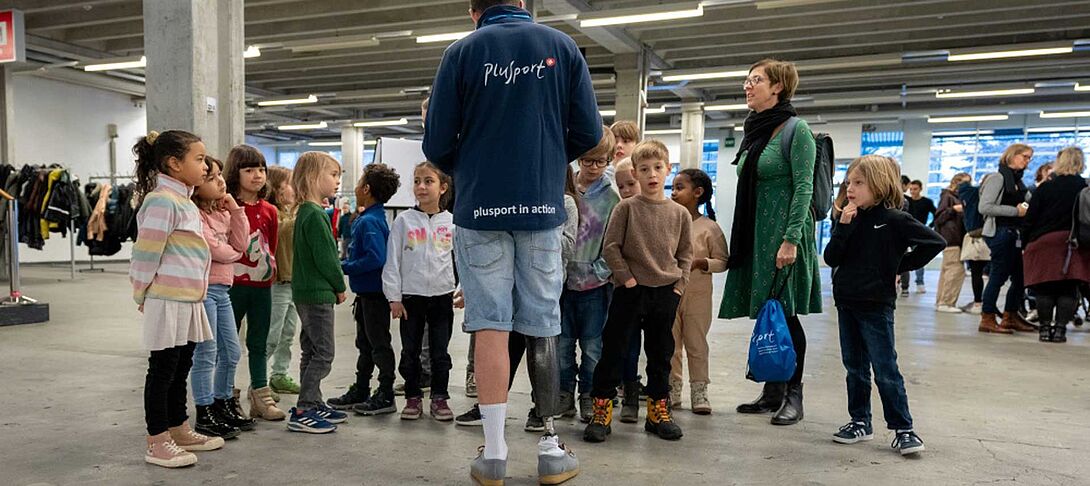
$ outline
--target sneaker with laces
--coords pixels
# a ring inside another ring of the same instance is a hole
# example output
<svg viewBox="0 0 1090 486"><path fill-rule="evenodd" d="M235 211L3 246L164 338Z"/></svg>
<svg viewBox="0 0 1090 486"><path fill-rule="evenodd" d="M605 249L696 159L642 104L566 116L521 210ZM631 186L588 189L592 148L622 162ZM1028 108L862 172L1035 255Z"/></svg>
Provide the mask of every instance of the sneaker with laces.
<svg viewBox="0 0 1090 486"><path fill-rule="evenodd" d="M918 453L925 450L924 443L914 431L910 430L897 430L890 447L899 451L901 455L909 455Z"/></svg>
<svg viewBox="0 0 1090 486"><path fill-rule="evenodd" d="M467 372L465 383L465 393L467 397L472 398L476 398L478 395L474 372Z"/></svg>
<svg viewBox="0 0 1090 486"><path fill-rule="evenodd" d="M369 390L359 388L357 385L353 384L349 388L342 396L328 399L328 404L333 408L339 410L347 410L363 403L368 399Z"/></svg>
<svg viewBox="0 0 1090 486"><path fill-rule="evenodd" d="M833 436L834 441L841 444L854 444L863 441L868 441L873 439L873 430L871 425L866 423L853 421L841 427Z"/></svg>
<svg viewBox="0 0 1090 486"><path fill-rule="evenodd" d="M171 437L169 433L164 433L156 436L149 436L147 440L147 447L145 457L145 462L167 468L178 468L192 465L197 463L198 459L196 455L179 447Z"/></svg>
<svg viewBox="0 0 1090 486"><path fill-rule="evenodd" d="M559 401L562 411L558 414L560 417L569 418L575 417L577 413L574 394L570 392L562 391L560 394Z"/></svg>
<svg viewBox="0 0 1090 486"><path fill-rule="evenodd" d="M298 394L300 390L300 385L293 380L289 375L274 375L269 378L269 383L270 387L275 393L288 394Z"/></svg>
<svg viewBox="0 0 1090 486"><path fill-rule="evenodd" d="M372 396L362 403L354 406L353 411L357 414L367 416L372 416L397 412L397 410L392 390L386 392L376 391Z"/></svg>
<svg viewBox="0 0 1090 486"><path fill-rule="evenodd" d="M531 408L528 413L528 417L524 427L525 432L543 432L545 429L543 418L538 416L535 408Z"/></svg>
<svg viewBox="0 0 1090 486"><path fill-rule="evenodd" d="M403 420L418 420L422 415L422 398L418 397L413 398L407 398L404 406L402 409L400 418Z"/></svg>
<svg viewBox="0 0 1090 486"><path fill-rule="evenodd" d="M450 409L446 399L442 398L432 398L429 405L431 416L436 420L442 422L448 422L453 420L454 416L452 410Z"/></svg>
<svg viewBox="0 0 1090 486"><path fill-rule="evenodd" d="M287 427L289 431L318 434L322 434L334 432L337 426L328 422L315 413L315 410L303 410L293 407L290 411Z"/></svg>
<svg viewBox="0 0 1090 486"><path fill-rule="evenodd" d="M323 404L313 409L315 415L332 424L337 424L344 423L348 418L348 414L344 412L334 409L324 404Z"/></svg>
<svg viewBox="0 0 1090 486"><path fill-rule="evenodd" d="M538 464L539 484L546 485L554 485L563 483L579 474L579 462L574 452L569 449L554 435L546 435L539 439Z"/></svg>
<svg viewBox="0 0 1090 486"><path fill-rule="evenodd" d="M584 435L583 439L588 442L604 442L611 433L611 429L613 405L613 401L608 398L593 398L592 418L584 431Z"/></svg>
<svg viewBox="0 0 1090 486"><path fill-rule="evenodd" d="M593 407L594 399L588 394L582 394L579 398L579 405L580 421L583 423L589 423L593 415Z"/></svg>
<svg viewBox="0 0 1090 486"><path fill-rule="evenodd" d="M195 452L216 450L222 448L226 441L221 437L212 437L198 433L191 428L188 422L183 422L182 425L170 429L169 433L174 443L186 451Z"/></svg>
<svg viewBox="0 0 1090 486"><path fill-rule="evenodd" d="M936 307L937 312L945 313L958 314L963 313L963 310L960 308L952 306L941 305Z"/></svg>
<svg viewBox="0 0 1090 486"><path fill-rule="evenodd" d="M925 294L927 291L925 286L923 285L917 285L917 287L916 289L918 294Z"/></svg>
<svg viewBox="0 0 1090 486"><path fill-rule="evenodd" d="M479 404L474 404L474 406L468 411L458 416L454 419L456 425L467 426L481 426L483 423L479 407Z"/></svg>
<svg viewBox="0 0 1090 486"><path fill-rule="evenodd" d="M507 463L506 459L486 459L484 456L484 446L480 446L478 450L478 455L471 464L471 478L478 484L484 486L503 486L506 473L506 467Z"/></svg>
<svg viewBox="0 0 1090 486"><path fill-rule="evenodd" d="M674 441L682 438L683 434L681 429L672 419L670 408L667 399L656 400L649 398L647 401L647 417L645 421L645 430L656 435L662 439Z"/></svg>
<svg viewBox="0 0 1090 486"><path fill-rule="evenodd" d="M900 297L909 297L910 294L908 289L902 289L900 293Z"/></svg>

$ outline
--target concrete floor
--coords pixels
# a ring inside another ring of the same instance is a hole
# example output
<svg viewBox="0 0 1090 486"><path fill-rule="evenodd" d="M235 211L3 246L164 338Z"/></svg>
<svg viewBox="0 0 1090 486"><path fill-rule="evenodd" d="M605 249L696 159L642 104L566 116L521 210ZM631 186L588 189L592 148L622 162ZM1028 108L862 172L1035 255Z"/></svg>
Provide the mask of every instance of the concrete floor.
<svg viewBox="0 0 1090 486"><path fill-rule="evenodd" d="M918 431L926 442L927 452L908 460L889 450L889 434L877 430L875 441L849 446L833 444L829 436L847 420L844 382L834 312L804 318L809 345L806 373L806 420L794 427L770 427L767 417L734 414L733 405L753 398L760 387L743 379L750 322L715 322L711 335L714 415L700 418L683 409L675 417L686 433L683 440L671 444L646 435L641 425L617 424L607 444L581 442L582 423L562 420L558 430L580 456L584 472L569 484L896 484L910 481L919 484L1090 484L1088 458L1090 337L1085 329L1070 331L1067 345L1040 344L1034 335L1002 336L977 334L975 317L935 314L932 293L900 301L897 313L900 362ZM147 354L141 350L138 314L130 299L125 265L111 264L107 274L85 274L70 282L65 268L34 266L24 268L24 292L51 304L52 321L47 324L0 328L0 471L5 485L85 484L468 484L468 465L482 441L481 430L423 420L403 423L396 414L375 418L353 417L332 436L287 433L284 423L264 423L219 451L202 454L196 467L172 471L144 464L142 393ZM507 436L511 451L508 484L532 484L536 481L535 435L521 431L529 401L528 382L523 376L512 394ZM337 308L338 349L334 370L323 386L327 397L340 394L352 378L356 353L349 305ZM468 337L458 332L453 341L452 406L459 414L474 402L461 393ZM874 395L876 430L883 425L878 398ZM248 381L243 363L236 381ZM282 406L290 407L295 397L286 395ZM938 273L927 274L932 288Z"/></svg>

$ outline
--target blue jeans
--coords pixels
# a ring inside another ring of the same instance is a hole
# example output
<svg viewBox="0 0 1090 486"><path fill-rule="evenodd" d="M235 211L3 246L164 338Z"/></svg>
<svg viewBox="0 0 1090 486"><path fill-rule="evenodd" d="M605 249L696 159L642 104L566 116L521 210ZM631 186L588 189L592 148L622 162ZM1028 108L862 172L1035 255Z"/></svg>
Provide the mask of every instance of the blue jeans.
<svg viewBox="0 0 1090 486"><path fill-rule="evenodd" d="M1019 243L1020 237L1015 229L1007 227L998 227L994 237L986 237L985 240L991 252L991 268L988 281L984 291L982 312L992 314L1000 314L998 307L998 301L1000 290L1009 278L1011 284L1007 292L1003 312L1016 312L1021 310L1024 297L1023 262L1022 249Z"/></svg>
<svg viewBox="0 0 1090 486"><path fill-rule="evenodd" d="M847 373L848 410L852 421L871 424L871 367L874 371L874 381L878 389L887 426L891 430L912 429L912 423L904 381L898 367L894 333L894 310L892 306L886 306L871 310L855 309L849 306L837 306L842 359Z"/></svg>
<svg viewBox="0 0 1090 486"><path fill-rule="evenodd" d="M217 284L209 285L204 305L213 334L213 339L196 344L191 373L192 391L195 404L203 406L212 405L215 398L225 400L232 397L236 368L241 356L241 347L235 323L231 300L228 294L229 286Z"/></svg>
<svg viewBox="0 0 1090 486"><path fill-rule="evenodd" d="M613 287L610 283L597 288L584 291L576 291L565 289L561 297L561 334L559 340L560 382L561 390L574 394L576 389L576 375L578 370L578 390L580 395L589 394L591 390L594 370L601 356L602 348L602 337ZM577 366L576 360L576 343L583 352Z"/></svg>
<svg viewBox="0 0 1090 486"><path fill-rule="evenodd" d="M482 330L513 331L531 337L556 337L561 333L560 298L563 289L564 273L561 261L561 227L540 231L480 231L459 227L455 231L454 245L455 259L465 299L464 330L471 333Z"/></svg>

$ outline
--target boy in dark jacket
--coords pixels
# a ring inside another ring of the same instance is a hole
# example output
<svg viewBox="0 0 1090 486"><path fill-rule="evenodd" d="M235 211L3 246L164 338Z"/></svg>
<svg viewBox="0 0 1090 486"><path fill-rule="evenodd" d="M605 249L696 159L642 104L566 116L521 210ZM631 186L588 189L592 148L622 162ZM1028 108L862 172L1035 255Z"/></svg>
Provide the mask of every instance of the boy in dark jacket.
<svg viewBox="0 0 1090 486"><path fill-rule="evenodd" d="M833 268L833 293L838 312L842 358L847 374L848 405L851 421L834 434L834 442L851 444L873 438L870 409L871 383L870 369L873 367L888 429L896 431L892 446L904 456L924 451L923 442L914 431L903 378L897 366L894 336L894 309L897 296L895 283L898 273L921 268L946 247L943 238L907 213L894 209L902 207L904 196L898 185L899 166L893 159L869 154L856 160L848 168L847 201L824 254L826 263Z"/></svg>

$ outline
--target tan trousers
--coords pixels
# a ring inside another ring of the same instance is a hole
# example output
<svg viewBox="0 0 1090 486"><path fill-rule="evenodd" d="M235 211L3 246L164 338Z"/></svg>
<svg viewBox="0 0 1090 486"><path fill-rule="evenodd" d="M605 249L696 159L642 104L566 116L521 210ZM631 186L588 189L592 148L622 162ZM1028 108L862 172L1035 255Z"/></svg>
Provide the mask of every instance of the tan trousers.
<svg viewBox="0 0 1090 486"><path fill-rule="evenodd" d="M936 305L956 307L957 303L965 278L965 270L964 263L960 260L961 251L960 247L947 247L943 252L943 258L938 288L936 295Z"/></svg>
<svg viewBox="0 0 1090 486"><path fill-rule="evenodd" d="M683 351L687 358L689 369L690 383L710 383L709 370L709 347L707 339L712 319L712 297L710 293L701 292L694 294L686 292L679 305L673 328L674 346L674 352L671 363L671 379L677 381L683 380L683 372L682 357Z"/></svg>

